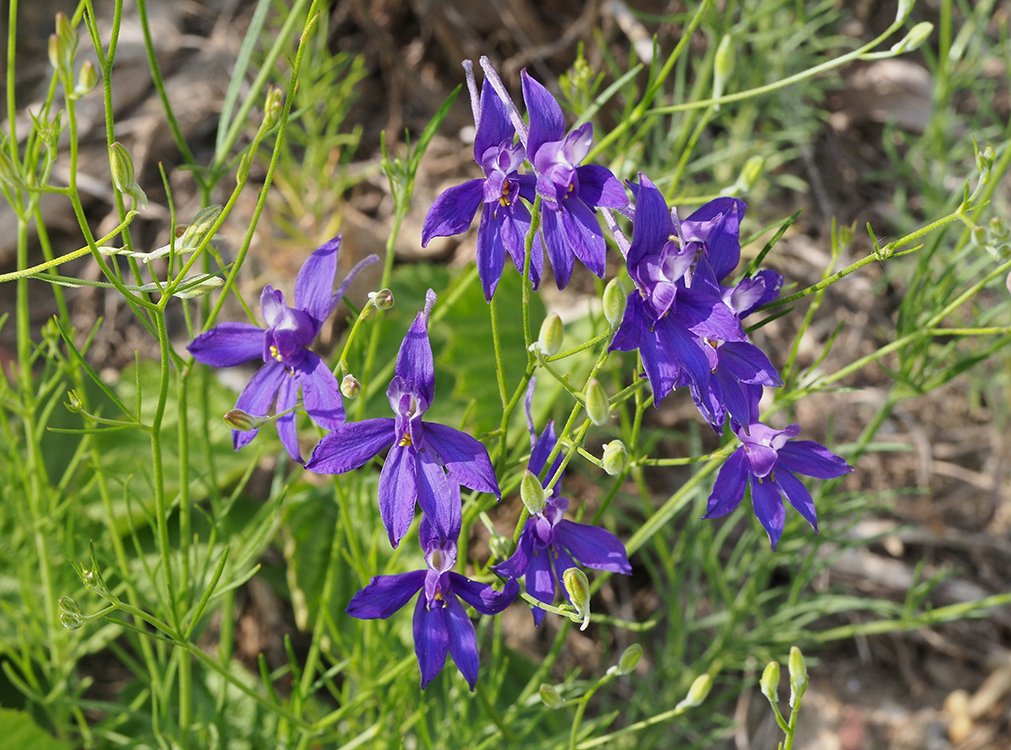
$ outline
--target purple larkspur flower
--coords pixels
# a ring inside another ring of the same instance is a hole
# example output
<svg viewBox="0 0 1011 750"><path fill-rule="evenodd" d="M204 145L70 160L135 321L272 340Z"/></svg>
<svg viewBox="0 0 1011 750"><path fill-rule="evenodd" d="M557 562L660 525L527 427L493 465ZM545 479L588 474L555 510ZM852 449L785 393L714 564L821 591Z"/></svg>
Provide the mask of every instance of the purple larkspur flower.
<svg viewBox="0 0 1011 750"><path fill-rule="evenodd" d="M784 529L785 513L782 495L786 495L788 501L817 532L817 518L816 509L811 494L795 474L800 474L823 479L838 477L852 471L852 467L842 458L815 441L793 441L800 431L798 425L791 425L782 430L776 430L758 421L736 431L741 445L728 459L720 470L707 503L705 518L721 517L733 511L742 501L746 485L750 484L754 512L769 536L771 545L774 550Z"/></svg>
<svg viewBox="0 0 1011 750"><path fill-rule="evenodd" d="M568 599L563 580L564 571L579 564L591 568L629 575L631 568L624 546L616 536L601 528L564 519L563 515L569 504L569 499L559 495L561 479L552 488L552 495L547 501L543 510L527 519L513 556L493 567L496 572L513 580L525 577L527 593L540 601L550 605L555 600L557 584ZM530 411L531 386L527 401L527 417L531 435L531 453L527 469L534 474L540 474L557 441L551 421L538 437L534 431ZM532 613L536 625L540 626L546 614L544 610L534 607ZM544 480L545 485L557 471L561 457L557 456Z"/></svg>
<svg viewBox="0 0 1011 750"><path fill-rule="evenodd" d="M588 122L567 133L561 107L547 89L524 70L521 74L523 96L529 119L526 153L533 165L537 176L536 189L541 198L541 231L559 290L566 286L572 273L574 256L599 277L604 276L606 251L604 235L596 215L596 208L623 208L629 201L621 182L605 167L593 164L581 165L592 144L593 127Z"/></svg>
<svg viewBox="0 0 1011 750"><path fill-rule="evenodd" d="M709 340L705 349L711 368L710 378L701 383L682 383L688 386L696 406L715 432L722 433L725 418L729 414L733 422L732 428L749 424L757 419L759 402L765 386L776 387L781 386L781 380L775 368L761 349L747 341L721 342Z"/></svg>
<svg viewBox="0 0 1011 750"><path fill-rule="evenodd" d="M434 360L426 326L436 293L428 289L425 306L418 314L402 342L395 367L395 374L386 392L395 418L377 418L338 425L318 443L306 465L307 469L326 474L339 474L359 468L384 450L390 449L380 474L378 491L380 512L392 545L396 547L412 523L416 502L439 533L448 538L451 529L459 525L460 507L459 485L500 496L498 484L486 448L475 438L451 427L421 419L434 400Z"/></svg>
<svg viewBox="0 0 1011 750"><path fill-rule="evenodd" d="M457 560L456 542L452 541L459 532L459 526L451 538L447 539L438 534L425 517L419 527L419 539L428 569L393 575L374 576L367 586L355 594L347 608L347 614L360 619L386 619L404 606L419 592L413 619L413 636L423 689L443 670L447 655L451 656L471 690L475 689L479 668L479 653L476 630L460 600L471 606L481 614L494 615L508 607L518 594L518 584L510 579L500 593L490 585L474 581L452 570Z"/></svg>
<svg viewBox="0 0 1011 750"><path fill-rule="evenodd" d="M260 358L264 363L240 394L234 408L258 417L267 417L273 404L280 438L290 457L301 463L293 410L301 390L304 408L315 423L326 428L336 427L344 422L344 412L337 380L322 359L308 348L343 296L347 286L361 268L379 259L375 256L367 257L351 271L335 292L334 288L341 237L337 236L321 246L309 256L296 277L294 306L287 306L283 293L269 285L264 287L260 300L265 329L249 323L233 322L222 323L197 336L186 348L198 362L215 367L231 367ZM233 431L233 445L236 450L248 444L258 433L257 429Z"/></svg>
<svg viewBox="0 0 1011 750"><path fill-rule="evenodd" d="M422 247L426 246L433 237L458 235L468 229L478 208L482 209L477 238L476 256L478 271L486 299L491 301L502 274L506 253L522 274L525 256L524 242L531 225L531 214L521 198L533 202L535 191L534 176L518 172L527 156L522 144L514 143L515 130L503 104L486 78L474 110L476 129L473 154L485 176L447 189L436 198L427 215L422 230ZM531 256L531 276L535 289L539 284L543 262L540 248L535 248ZM473 85L473 75L468 65L468 83Z"/></svg>
<svg viewBox="0 0 1011 750"><path fill-rule="evenodd" d="M760 307L774 300L778 295L783 282L782 274L767 269L759 271L753 276L743 278L734 287L723 287L723 300L735 313L742 320Z"/></svg>
<svg viewBox="0 0 1011 750"><path fill-rule="evenodd" d="M636 202L632 241L627 256L628 270L637 292L629 295L624 315L610 346L610 350L639 351L657 404L677 385L691 385L701 390L708 389L713 368L711 347L713 342L739 342L747 340L740 321L722 299L722 290L709 273L695 273L699 267L696 249L683 239L662 194L643 174L638 185L633 186Z"/></svg>

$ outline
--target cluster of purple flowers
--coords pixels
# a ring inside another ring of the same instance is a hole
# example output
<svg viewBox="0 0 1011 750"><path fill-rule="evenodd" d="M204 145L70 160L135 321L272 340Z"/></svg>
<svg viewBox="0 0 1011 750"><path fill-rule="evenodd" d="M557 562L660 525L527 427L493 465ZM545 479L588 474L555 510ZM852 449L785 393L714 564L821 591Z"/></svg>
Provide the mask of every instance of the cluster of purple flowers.
<svg viewBox="0 0 1011 750"><path fill-rule="evenodd" d="M682 221L645 174L626 187L604 166L582 163L591 150L592 126L586 123L566 133L562 109L544 86L522 72L525 122L493 68L483 59L486 78L479 94L470 65L465 63L476 127L473 157L485 175L444 191L434 202L424 223L421 242L466 231L480 207L476 262L486 299L493 299L507 255L536 288L542 279L545 249L559 290L568 284L576 258L600 278L606 271L606 240L598 216L604 212L634 285L609 350L637 351L657 405L676 388L686 387L704 419L718 433L732 431L740 445L719 472L705 517L725 516L739 505L749 484L754 510L774 549L784 529L784 496L816 530L817 518L811 495L795 474L836 478L851 469L843 459L814 442L796 440L797 426L776 430L759 421L759 404L765 388L782 384L774 364L747 336L742 320L777 296L783 277L768 270L730 282L741 256L739 229L746 205L734 197L711 200ZM243 323L223 323L198 336L188 348L196 360L219 368L261 358L264 363L237 399L236 409L253 419L232 434L236 450L254 439L258 425L273 420L288 454L302 463L294 421L298 398L313 421L330 432L315 446L305 468L322 474L340 474L360 468L385 452L378 487L379 512L392 546L397 547L413 525L417 506L422 513L418 534L427 569L376 577L352 598L347 613L365 619L390 617L415 596L414 639L423 688L441 671L449 655L473 690L478 674L478 638L463 603L488 616L500 612L518 596L521 579L530 601L551 605L560 592L569 599L563 573L578 566L630 575L631 567L623 543L607 530L563 518L570 501L561 494L560 458L552 422L537 434L530 413L532 386L525 402L531 442L527 471L539 476L547 493L542 507L532 509L511 555L491 567L505 582L501 591L454 571L462 522L461 487L501 498L498 480L484 444L468 434L424 418L435 397L435 365L427 327L436 296L432 290L402 341L387 394L393 416L346 422L337 378L310 346L356 271L334 291L340 237L315 250L296 277L294 306L287 306L283 294L267 285L260 298L265 328ZM632 240L625 240L609 212L612 208L632 218ZM533 605L533 620L540 626L547 612ZM539 230L530 235L538 211Z"/></svg>

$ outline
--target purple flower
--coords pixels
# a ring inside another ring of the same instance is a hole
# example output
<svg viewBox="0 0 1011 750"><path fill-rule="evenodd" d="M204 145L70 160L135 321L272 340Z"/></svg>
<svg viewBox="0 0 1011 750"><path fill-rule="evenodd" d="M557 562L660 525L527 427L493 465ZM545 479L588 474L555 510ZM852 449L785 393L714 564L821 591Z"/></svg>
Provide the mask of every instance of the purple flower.
<svg viewBox="0 0 1011 750"><path fill-rule="evenodd" d="M438 196L427 214L422 231L422 247L426 246L433 237L454 235L467 231L479 206L482 210L478 233L476 254L478 270L486 298L491 301L501 276L507 252L521 273L524 265L524 243L531 226L531 215L521 199L533 202L535 191L534 176L519 174L518 170L527 157L523 145L514 143L515 130L509 119L505 106L486 78L474 114L477 128L474 145L474 158L485 174L484 179L475 179L448 189ZM541 250L536 247L531 257L531 276L535 289L539 283L543 263ZM473 85L473 74L468 66L468 83Z"/></svg>
<svg viewBox="0 0 1011 750"><path fill-rule="evenodd" d="M290 456L301 464L293 410L301 389L303 404L310 417L322 427L333 428L345 422L338 381L322 359L308 348L341 299L348 284L362 267L378 260L375 256L370 256L357 265L334 293L334 287L341 237L337 236L312 253L298 273L295 284L295 306L287 306L282 292L267 284L261 295L261 311L267 329L247 323L229 322L220 324L196 337L187 348L197 361L215 367L232 367L261 357L264 363L240 394L234 408L258 417L267 417L273 404L280 438ZM233 431L233 447L239 450L257 435L258 429Z"/></svg>
<svg viewBox="0 0 1011 750"><path fill-rule="evenodd" d="M367 586L355 594L347 609L348 614L359 619L386 619L401 608L420 590L414 612L413 625L414 643L424 689L443 668L448 653L473 691L476 684L479 667L478 644L475 629L460 600L471 606L481 614L494 615L505 609L516 597L519 588L514 580L508 581L502 592L452 571L457 559L456 543L439 535L424 518L419 529L419 540L425 555L427 569L400 574L373 577ZM457 525L453 538L460 532Z"/></svg>
<svg viewBox="0 0 1011 750"><path fill-rule="evenodd" d="M689 384L701 391L708 389L713 367L711 360L712 342L738 342L746 340L740 320L722 300L722 291L710 273L697 273L701 265L697 256L704 247L687 241L674 221L662 194L644 175L640 175L640 184L632 186L637 199L632 238L627 258L628 270L638 293L630 294L623 319L610 346L610 350L639 351L657 404L676 386Z"/></svg>
<svg viewBox="0 0 1011 750"><path fill-rule="evenodd" d="M771 270L761 270L753 276L744 278L735 287L724 287L723 297L724 301L735 313L742 320L760 307L772 301L777 297L783 282L783 275Z"/></svg>
<svg viewBox="0 0 1011 750"><path fill-rule="evenodd" d="M817 533L817 514L812 497L802 482L797 478L796 473L823 479L841 476L853 470L845 460L814 441L792 441L800 432L798 425L791 425L783 430L776 430L756 421L736 431L741 445L728 459L717 476L704 518L716 518L730 513L741 503L746 485L750 482L752 502L755 514L767 532L774 550L784 529L785 511L782 499L783 493Z"/></svg>
<svg viewBox="0 0 1011 750"><path fill-rule="evenodd" d="M745 341L733 342L710 342L705 350L710 363L711 375L703 384L686 383L700 412L715 432L722 433L725 418L728 413L733 421L733 428L756 421L758 416L758 405L762 395L764 386L779 387L782 383L776 369L758 347Z"/></svg>
<svg viewBox="0 0 1011 750"><path fill-rule="evenodd" d="M527 592L540 601L550 605L555 599L556 583L569 598L563 582L563 572L579 563L587 567L629 575L631 568L624 546L618 538L602 528L563 519L569 500L553 493L544 509L527 520L514 553L511 557L493 567L496 572L514 580L525 576ZM528 470L539 475L557 441L550 421L539 437L535 435L530 414L531 385L527 400L527 416L532 446ZM546 613L543 609L533 608L532 613L536 625L541 625ZM544 481L545 485L558 469L560 455L553 464ZM560 490L560 480L551 488L554 493Z"/></svg>
<svg viewBox="0 0 1011 750"><path fill-rule="evenodd" d="M621 183L607 168L597 165L579 165L589 152L592 141L592 124L586 123L566 134L563 113L558 103L546 88L524 71L521 75L523 95L529 118L529 128L526 152L537 174L536 191L542 198L542 233L559 290L566 286L571 275L574 256L600 278L605 272L606 243L595 212L596 207L619 208L627 206L628 200Z"/></svg>
<svg viewBox="0 0 1011 750"><path fill-rule="evenodd" d="M413 322L402 343L387 394L396 418L378 418L337 425L314 449L305 468L324 474L339 474L359 468L384 450L390 448L380 475L378 488L380 512L392 545L396 547L412 523L416 502L439 533L449 539L451 529L459 526L460 506L459 485L500 496L498 484L486 449L478 440L456 429L421 419L434 399L434 360L426 326L436 293L429 289L425 306Z"/></svg>

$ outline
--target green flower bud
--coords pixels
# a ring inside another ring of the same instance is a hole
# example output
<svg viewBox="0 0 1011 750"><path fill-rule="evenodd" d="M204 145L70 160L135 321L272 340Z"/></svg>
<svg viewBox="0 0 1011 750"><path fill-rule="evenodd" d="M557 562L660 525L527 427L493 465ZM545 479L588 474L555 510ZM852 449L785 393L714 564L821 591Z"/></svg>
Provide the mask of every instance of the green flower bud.
<svg viewBox="0 0 1011 750"><path fill-rule="evenodd" d="M612 329L616 329L619 325L624 315L627 299L627 295L620 281L616 278L609 281L604 290L602 300L603 311L606 318Z"/></svg>
<svg viewBox="0 0 1011 750"><path fill-rule="evenodd" d="M66 14L59 12L55 18L55 34L50 36L48 44L48 52L50 63L63 80L64 84L68 86L72 76L74 60L78 43L77 33Z"/></svg>
<svg viewBox="0 0 1011 750"><path fill-rule="evenodd" d="M60 613L59 618L61 624L68 630L76 630L83 626L83 620L80 615L64 611Z"/></svg>
<svg viewBox="0 0 1011 750"><path fill-rule="evenodd" d="M634 671L640 660L643 654L643 648L638 644L633 644L626 648L619 659L617 667L618 673L622 675L626 675Z"/></svg>
<svg viewBox="0 0 1011 750"><path fill-rule="evenodd" d="M273 86L269 86L266 94L264 106L264 117L261 126L261 132L267 132L277 124L283 109L283 92L279 89Z"/></svg>
<svg viewBox="0 0 1011 750"><path fill-rule="evenodd" d="M552 356L557 353L561 348L564 334L562 322L557 313L552 312L548 314L541 324L537 345L541 352L546 356Z"/></svg>
<svg viewBox="0 0 1011 750"><path fill-rule="evenodd" d="M627 467L629 462L629 455L624 443L616 438L603 446L603 453L601 461L602 467L609 476L617 476L623 472Z"/></svg>
<svg viewBox="0 0 1011 750"><path fill-rule="evenodd" d="M909 31L907 35L891 47L891 52L895 54L901 54L911 52L920 47L928 38L933 30L933 24L929 22L922 22L917 24Z"/></svg>
<svg viewBox="0 0 1011 750"><path fill-rule="evenodd" d="M793 708L797 699L803 694L807 687L809 680L805 659L801 651L798 647L794 646L791 648L788 660L788 668L790 679L791 692L790 701L790 707Z"/></svg>
<svg viewBox="0 0 1011 750"><path fill-rule="evenodd" d="M771 704L778 704L778 688L780 677L780 666L778 662L772 660L766 667L763 672L760 682L760 688L763 694Z"/></svg>
<svg viewBox="0 0 1011 750"><path fill-rule="evenodd" d="M67 394L68 399L64 407L71 413L80 413L83 409L83 400L78 390L70 389Z"/></svg>
<svg viewBox="0 0 1011 750"><path fill-rule="evenodd" d="M50 34L48 41L48 56L51 66L58 71L60 70L60 45L58 36L55 34Z"/></svg>
<svg viewBox="0 0 1011 750"><path fill-rule="evenodd" d="M223 419L228 426L239 431L247 431L256 429L268 421L266 418L254 416L242 410L236 409L231 409L223 415Z"/></svg>
<svg viewBox="0 0 1011 750"><path fill-rule="evenodd" d="M713 99L717 100L723 95L726 83L733 72L735 60L734 48L730 34L726 34L722 38L715 54L714 65Z"/></svg>
<svg viewBox="0 0 1011 750"><path fill-rule="evenodd" d="M63 613L64 612L79 616L81 613L79 606L73 598L68 596L62 596L58 601L58 605Z"/></svg>
<svg viewBox="0 0 1011 750"><path fill-rule="evenodd" d="M981 150L977 150L976 157L977 168L981 171L988 171L992 166L995 160L995 152L991 145L987 145Z"/></svg>
<svg viewBox="0 0 1011 750"><path fill-rule="evenodd" d="M83 64L78 75L78 80L74 90L74 96L79 97L83 96L90 92L96 87L98 80L96 69L90 60L86 60Z"/></svg>
<svg viewBox="0 0 1011 750"><path fill-rule="evenodd" d="M350 399L354 399L361 391L362 387L360 381L351 374L346 374L342 380L340 386L340 390L344 397Z"/></svg>
<svg viewBox="0 0 1011 750"><path fill-rule="evenodd" d="M110 155L110 162L113 184L120 192L131 196L136 204L141 208L146 207L147 201L146 195L136 182L133 161L127 149L120 142L115 142L109 147Z"/></svg>
<svg viewBox="0 0 1011 750"><path fill-rule="evenodd" d="M489 538L489 547L492 558L499 560L504 560L509 557L511 550L511 540L499 534L495 534Z"/></svg>
<svg viewBox="0 0 1011 750"><path fill-rule="evenodd" d="M702 704L710 692L713 684L713 677L707 673L699 676L693 682L685 698L677 704L676 710L683 710L696 707Z"/></svg>
<svg viewBox="0 0 1011 750"><path fill-rule="evenodd" d="M522 501L531 515L535 515L543 511L546 503L546 495L539 477L528 470L524 474L521 480L520 488Z"/></svg>
<svg viewBox="0 0 1011 750"><path fill-rule="evenodd" d="M585 396L585 408L588 416L592 423L597 426L601 426L607 422L609 418L610 407L606 393L598 381L595 378L590 380L586 387Z"/></svg>
<svg viewBox="0 0 1011 750"><path fill-rule="evenodd" d="M576 566L565 570L562 577L564 586L570 600L582 618L581 631L585 630L588 626L590 621L590 585L585 573Z"/></svg>
<svg viewBox="0 0 1011 750"><path fill-rule="evenodd" d="M368 297L374 307L380 310L387 310L394 307L395 301L392 291L387 288L384 288L376 292L369 292Z"/></svg>
<svg viewBox="0 0 1011 750"><path fill-rule="evenodd" d="M743 191L751 190L761 175L765 164L764 158L759 156L752 156L745 164L741 172L738 182Z"/></svg>
<svg viewBox="0 0 1011 750"><path fill-rule="evenodd" d="M542 703L548 708L554 709L562 706L563 700L558 690L554 686L544 683L539 687L539 693Z"/></svg>

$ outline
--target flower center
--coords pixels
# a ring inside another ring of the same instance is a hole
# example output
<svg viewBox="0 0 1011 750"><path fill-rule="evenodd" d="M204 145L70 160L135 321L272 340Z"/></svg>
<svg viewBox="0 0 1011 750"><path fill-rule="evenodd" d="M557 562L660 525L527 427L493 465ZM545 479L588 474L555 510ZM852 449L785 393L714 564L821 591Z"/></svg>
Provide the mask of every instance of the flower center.
<svg viewBox="0 0 1011 750"><path fill-rule="evenodd" d="M401 447L412 446L412 441L411 436L405 433L401 439L398 444Z"/></svg>
<svg viewBox="0 0 1011 750"><path fill-rule="evenodd" d="M278 347L275 345L270 345L269 350L270 356L279 362L283 362L283 357L279 351Z"/></svg>

